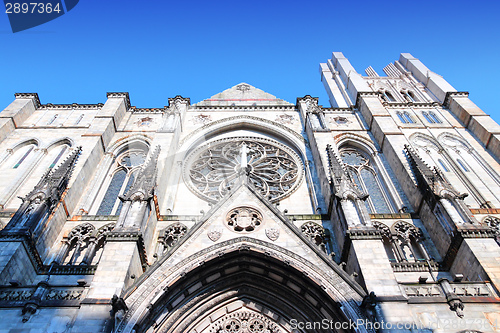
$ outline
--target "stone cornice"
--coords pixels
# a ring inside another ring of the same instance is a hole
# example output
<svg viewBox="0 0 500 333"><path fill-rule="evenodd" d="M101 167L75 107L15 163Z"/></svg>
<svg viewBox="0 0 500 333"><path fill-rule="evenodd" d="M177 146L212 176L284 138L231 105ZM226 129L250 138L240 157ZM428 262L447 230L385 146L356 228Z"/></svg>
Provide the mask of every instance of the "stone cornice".
<svg viewBox="0 0 500 333"><path fill-rule="evenodd" d="M468 225L465 227L461 226L457 226L457 230L461 237L464 238L495 238L496 236L494 231L492 230L487 226L478 226Z"/></svg>
<svg viewBox="0 0 500 333"><path fill-rule="evenodd" d="M206 112L213 111L218 112L227 110L228 111L296 111L296 107L294 105L288 106L240 106L199 106L195 104L190 107L189 111L201 111Z"/></svg>
<svg viewBox="0 0 500 333"><path fill-rule="evenodd" d="M125 98L126 107L127 111L131 106L129 95L129 93L127 92L108 92L106 95L108 99L111 98Z"/></svg>
<svg viewBox="0 0 500 333"><path fill-rule="evenodd" d="M53 109L58 110L65 110L72 111L78 109L89 110L93 109L97 110L101 109L104 104L100 103L96 104L80 104L76 103L68 104L56 104L48 103L43 105L42 106L41 104L40 109L45 110L49 110Z"/></svg>
<svg viewBox="0 0 500 333"><path fill-rule="evenodd" d="M132 106L128 111L132 112L133 113L153 113L160 114L165 113L169 111L169 107L167 106L162 107L164 108L138 108L134 106Z"/></svg>
<svg viewBox="0 0 500 333"><path fill-rule="evenodd" d="M16 99L33 99L35 107L35 108L39 108L41 104L37 93L16 93L14 94Z"/></svg>
<svg viewBox="0 0 500 333"><path fill-rule="evenodd" d="M180 95L178 95L173 98L168 98L169 106L174 106L177 101L182 102L186 102L188 106L191 105L190 102L190 98L185 98Z"/></svg>
<svg viewBox="0 0 500 333"><path fill-rule="evenodd" d="M142 232L137 230L131 231L125 231L113 230L106 233L106 242L136 242L141 262L143 269L147 268L147 257Z"/></svg>
<svg viewBox="0 0 500 333"><path fill-rule="evenodd" d="M469 95L469 92L450 91L446 93L445 98L443 104L444 107L448 108L453 97L466 97L466 99Z"/></svg>
<svg viewBox="0 0 500 333"><path fill-rule="evenodd" d="M374 228L362 228L357 229L350 229L346 231L346 237L347 237L352 240L359 240L378 239L382 239L382 233L381 231Z"/></svg>

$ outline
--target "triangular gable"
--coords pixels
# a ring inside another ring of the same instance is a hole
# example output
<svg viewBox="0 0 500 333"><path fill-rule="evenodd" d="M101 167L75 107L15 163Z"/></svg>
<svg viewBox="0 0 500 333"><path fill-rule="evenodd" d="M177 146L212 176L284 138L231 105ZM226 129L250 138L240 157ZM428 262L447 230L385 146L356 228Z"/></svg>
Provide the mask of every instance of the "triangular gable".
<svg viewBox="0 0 500 333"><path fill-rule="evenodd" d="M170 267L177 264L184 258L195 255L203 250L219 243L230 241L234 239L244 237L256 239L290 251L324 270L333 271L335 275L349 285L359 295L365 295L363 288L357 283L324 252L308 238L283 214L269 201L261 195L255 187L250 184L245 176L241 176L236 185L215 205L210 209L196 225L192 227L186 235L180 239L169 252L150 268L149 273L153 272L167 262ZM262 213L263 223L252 232L236 232L225 224L227 214L233 209L242 206L254 208ZM134 285L139 285L148 274L144 274ZM136 289L133 285L130 289Z"/></svg>
<svg viewBox="0 0 500 333"><path fill-rule="evenodd" d="M198 106L257 106L294 105L276 97L253 86L246 83L241 83L234 86L196 104Z"/></svg>

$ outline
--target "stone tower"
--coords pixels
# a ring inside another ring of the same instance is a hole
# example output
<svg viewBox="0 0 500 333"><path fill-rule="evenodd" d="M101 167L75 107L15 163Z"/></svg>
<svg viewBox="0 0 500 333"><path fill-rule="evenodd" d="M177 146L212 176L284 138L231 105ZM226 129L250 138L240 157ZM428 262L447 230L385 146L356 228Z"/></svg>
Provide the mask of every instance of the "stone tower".
<svg viewBox="0 0 500 333"><path fill-rule="evenodd" d="M0 221L4 227L0 234L0 332L195 332L199 333L372 332L500 332L500 164L500 127L470 101L466 92L459 92L408 53L384 68L385 76L380 76L369 66L365 76L357 73L342 53L333 53L333 58L320 65L321 78L330 99L331 108L318 105L318 99L307 95L292 104L243 82L196 104L180 96L169 98L167 107L143 108L131 106L128 93L108 93L105 104L41 104L36 94L16 94L16 100L0 114Z"/></svg>

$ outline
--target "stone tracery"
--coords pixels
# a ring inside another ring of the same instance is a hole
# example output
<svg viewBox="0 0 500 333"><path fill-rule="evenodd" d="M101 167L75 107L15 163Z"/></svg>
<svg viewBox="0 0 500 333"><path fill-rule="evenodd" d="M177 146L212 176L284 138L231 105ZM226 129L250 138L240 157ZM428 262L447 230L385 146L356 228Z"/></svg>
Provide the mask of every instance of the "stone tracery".
<svg viewBox="0 0 500 333"><path fill-rule="evenodd" d="M278 201L292 193L298 185L301 179L303 166L298 156L290 149L274 141L258 138L231 138L213 142L193 152L188 158L185 179L192 190L203 198L213 202L224 196L242 173L246 173L250 183L258 189L263 196L273 201Z"/></svg>

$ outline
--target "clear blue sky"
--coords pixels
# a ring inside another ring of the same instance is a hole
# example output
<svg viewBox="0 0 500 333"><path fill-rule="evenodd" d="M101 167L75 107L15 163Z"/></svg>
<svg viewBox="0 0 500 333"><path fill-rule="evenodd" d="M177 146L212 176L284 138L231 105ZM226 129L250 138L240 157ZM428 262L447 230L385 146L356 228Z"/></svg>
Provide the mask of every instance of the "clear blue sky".
<svg viewBox="0 0 500 333"><path fill-rule="evenodd" d="M442 76L458 90L470 92L471 99L500 123L500 110L497 101L500 72L500 19L500 1L424 1L332 1L176 1L154 0L133 1L99 0L80 0L79 4L70 12L55 20L24 32L12 33L5 13L0 13L0 111L13 101L15 92L38 92L42 103L105 103L107 91L128 91L132 104L141 107L160 107L168 103L168 98L180 94L194 103L241 82L246 82L293 103L306 94L320 97L320 104L329 106L318 72L319 63L331 57L331 51L342 51L360 74L371 64L381 75L383 66L398 59L401 52L410 52L431 69Z"/></svg>

